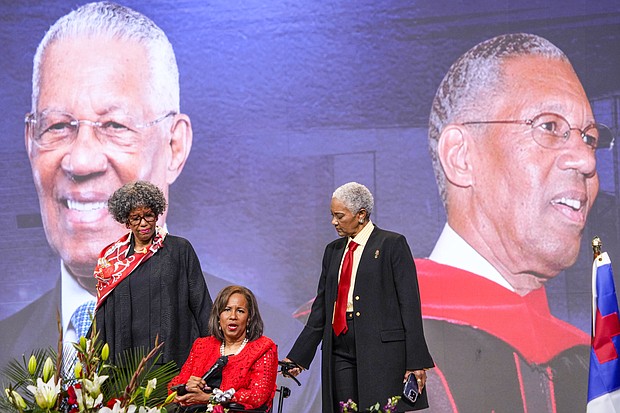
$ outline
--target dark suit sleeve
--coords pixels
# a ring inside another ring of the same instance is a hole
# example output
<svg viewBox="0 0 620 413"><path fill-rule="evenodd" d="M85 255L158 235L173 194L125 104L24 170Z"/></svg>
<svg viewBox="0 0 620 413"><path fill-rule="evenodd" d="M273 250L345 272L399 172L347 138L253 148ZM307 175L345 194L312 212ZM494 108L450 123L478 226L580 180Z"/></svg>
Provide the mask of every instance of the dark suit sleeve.
<svg viewBox="0 0 620 413"><path fill-rule="evenodd" d="M309 317L307 322L292 348L287 357L308 370L318 346L322 339L326 324L326 296L327 276L333 250L333 244L329 244L325 250L322 263L322 270L317 290L317 294L313 303Z"/></svg>
<svg viewBox="0 0 620 413"><path fill-rule="evenodd" d="M7 363L14 360L21 362L23 354L27 361L32 351L37 349L56 348L58 344L59 336L56 317L60 309L60 278L55 287L16 313L0 322L0 371L4 370Z"/></svg>
<svg viewBox="0 0 620 413"><path fill-rule="evenodd" d="M398 236L395 241L391 257L391 262L396 290L405 332L406 348L406 365L408 370L415 370L433 367L434 363L428 349L423 330L419 289L415 264L408 244L404 236Z"/></svg>
<svg viewBox="0 0 620 413"><path fill-rule="evenodd" d="M212 300L204 278L199 260L192 246L188 241L187 262L187 277L189 296L188 295L190 309L196 320L199 332L198 336L208 336L208 325L212 304Z"/></svg>

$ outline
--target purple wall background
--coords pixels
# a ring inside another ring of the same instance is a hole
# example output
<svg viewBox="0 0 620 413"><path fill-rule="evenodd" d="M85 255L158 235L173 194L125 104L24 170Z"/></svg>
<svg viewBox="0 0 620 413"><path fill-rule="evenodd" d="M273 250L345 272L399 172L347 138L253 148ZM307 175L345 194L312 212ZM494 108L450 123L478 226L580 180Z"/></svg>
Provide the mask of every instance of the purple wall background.
<svg viewBox="0 0 620 413"><path fill-rule="evenodd" d="M406 234L415 256L428 256L446 219L437 193L426 143L426 127L431 101L437 86L451 63L474 44L498 34L522 31L543 35L567 53L582 80L600 121L616 128L620 87L620 4L617 0L599 1L433 1L218 1L124 1L123 3L148 15L167 33L176 51L181 77L181 108L191 117L194 129L194 146L183 174L171 188L169 230L190 240L198 252L205 271L252 288L260 298L291 312L314 295L324 246L337 235L329 223L329 200L334 187L351 180L365 183L376 196L374 220L379 226ZM0 251L1 272L0 319L10 315L53 287L56 281L42 274L58 273L59 262L47 245L23 140L23 116L30 108L32 56L47 27L77 4L73 1L0 3L0 193L2 197ZM618 242L619 203L612 151L598 154L602 188L576 265L548 283L552 307L558 316L589 332L591 254L588 245L593 235L601 236L612 258L620 261Z"/></svg>

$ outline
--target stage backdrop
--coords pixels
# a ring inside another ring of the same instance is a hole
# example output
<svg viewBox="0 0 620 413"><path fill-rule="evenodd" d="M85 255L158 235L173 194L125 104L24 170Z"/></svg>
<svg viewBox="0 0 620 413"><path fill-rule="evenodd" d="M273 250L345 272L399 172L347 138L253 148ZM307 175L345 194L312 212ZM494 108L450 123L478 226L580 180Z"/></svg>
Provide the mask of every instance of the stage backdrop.
<svg viewBox="0 0 620 413"><path fill-rule="evenodd" d="M184 171L171 188L168 222L169 232L188 238L197 249L204 271L251 288L263 303L269 303L289 315L315 295L324 245L338 236L330 224L329 202L333 189L351 179L366 184L375 196L376 210L371 217L378 226L405 234L416 257L428 256L445 222L445 215L435 184L427 144L428 115L435 90L452 62L475 43L505 32L528 32L544 36L562 49L571 60L593 104L597 121L617 127L620 90L620 4L617 0L597 1L542 0L519 2L497 1L254 1L124 1L153 19L168 34L177 55L181 79L181 110L191 117L195 142ZM76 1L41 2L24 0L0 3L0 126L0 189L2 196L0 251L1 266L0 318L9 317L56 285L60 261L47 245L23 137L23 117L30 108L32 58L38 43L51 23L76 6ZM612 259L620 264L619 233L619 191L616 148L597 153L601 189L584 237L578 263L547 284L553 313L589 333L591 252L588 246L593 235L600 235ZM11 332L1 331L0 340Z"/></svg>

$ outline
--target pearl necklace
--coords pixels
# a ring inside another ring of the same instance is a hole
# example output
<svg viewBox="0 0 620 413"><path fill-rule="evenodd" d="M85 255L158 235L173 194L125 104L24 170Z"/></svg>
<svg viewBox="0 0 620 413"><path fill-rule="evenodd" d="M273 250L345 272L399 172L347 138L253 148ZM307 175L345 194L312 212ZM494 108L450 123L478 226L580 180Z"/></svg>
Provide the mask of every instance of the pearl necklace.
<svg viewBox="0 0 620 413"><path fill-rule="evenodd" d="M241 352L248 342L248 339L246 338L245 337L237 351L228 355L236 355ZM220 355L223 356L225 355L225 340L223 340L221 345L220 348Z"/></svg>

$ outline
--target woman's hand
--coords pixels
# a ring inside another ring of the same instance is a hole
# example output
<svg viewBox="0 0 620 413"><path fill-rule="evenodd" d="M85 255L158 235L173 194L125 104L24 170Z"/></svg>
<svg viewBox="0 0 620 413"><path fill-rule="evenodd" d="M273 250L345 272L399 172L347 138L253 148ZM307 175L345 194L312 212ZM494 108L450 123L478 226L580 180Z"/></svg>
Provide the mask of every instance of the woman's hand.
<svg viewBox="0 0 620 413"><path fill-rule="evenodd" d="M421 394L425 386L427 378L426 373L427 372L423 369L421 370L407 370L404 376L403 384L405 382L406 382L410 374L414 374L416 378L418 386L418 390Z"/></svg>
<svg viewBox="0 0 620 413"><path fill-rule="evenodd" d="M200 377L195 376L191 376L187 382L185 386L188 393L182 396L177 396L174 401L182 405L200 404L204 404L208 403L211 395L211 389L207 386L205 381Z"/></svg>
<svg viewBox="0 0 620 413"><path fill-rule="evenodd" d="M304 369L298 365L293 361L287 358L286 358L282 360L289 363L291 363L295 364L299 367L292 368L288 370L288 373L294 377L298 376L302 371Z"/></svg>

